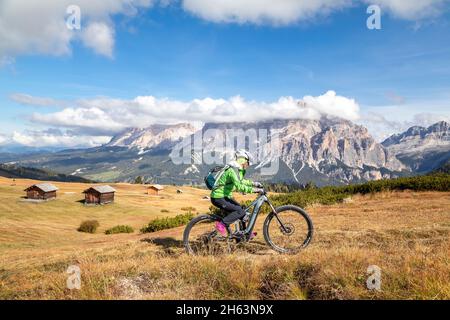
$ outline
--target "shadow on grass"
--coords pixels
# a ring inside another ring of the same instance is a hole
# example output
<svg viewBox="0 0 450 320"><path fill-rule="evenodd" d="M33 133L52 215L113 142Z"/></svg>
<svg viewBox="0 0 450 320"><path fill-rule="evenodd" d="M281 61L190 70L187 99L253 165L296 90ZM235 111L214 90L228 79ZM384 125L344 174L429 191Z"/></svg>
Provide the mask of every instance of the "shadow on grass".
<svg viewBox="0 0 450 320"><path fill-rule="evenodd" d="M145 242L153 244L162 247L163 249L178 248L183 248L183 243L181 240L177 240L171 237L164 237L160 238L145 238L140 241Z"/></svg>
<svg viewBox="0 0 450 320"><path fill-rule="evenodd" d="M266 243L259 241L255 240L237 245L236 250L237 251L243 252L256 255L265 255L269 252L273 253L272 252Z"/></svg>
<svg viewBox="0 0 450 320"><path fill-rule="evenodd" d="M234 243L231 248L231 252L239 252L252 254L257 255L266 255L270 249L265 242L255 240L247 243L236 244ZM145 238L140 241L145 242L161 247L166 253L173 254L180 249L184 249L183 241L175 239L171 237L163 237L159 238Z"/></svg>

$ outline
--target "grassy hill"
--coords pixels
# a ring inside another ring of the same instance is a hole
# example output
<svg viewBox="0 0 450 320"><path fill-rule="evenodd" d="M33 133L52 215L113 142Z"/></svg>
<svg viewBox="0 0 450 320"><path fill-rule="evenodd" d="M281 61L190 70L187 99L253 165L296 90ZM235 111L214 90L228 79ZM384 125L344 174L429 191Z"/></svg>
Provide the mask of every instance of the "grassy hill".
<svg viewBox="0 0 450 320"><path fill-rule="evenodd" d="M389 185L410 186L400 191L386 187L386 182L378 182L383 188L362 185L341 197L332 198L333 193L341 189L321 189L283 195L273 195L276 201L307 201L306 208L315 224L315 236L309 248L295 255L287 256L274 253L264 244L261 231L264 215L259 220L257 226L258 235L254 241L236 249L232 254L202 257L193 257L185 255L181 243L183 227L146 234L139 233L139 229L155 218L179 215L187 207L195 207L194 214L208 211L210 202L202 199L209 192L205 190L184 187L182 194L178 194L175 187L167 186L161 196L148 196L143 185L113 184L117 191L115 204L96 207L86 207L78 201L83 198L81 192L90 185L82 183L54 183L60 188L57 200L38 204L22 202L23 189L34 180L0 178L0 299L258 299L450 299L450 191L431 191L429 185L419 181L409 184L413 180L397 180ZM382 271L382 292L369 291L366 287L367 267L376 264ZM66 289L67 267L73 264L79 265L82 272L81 290ZM83 220L99 220L100 226L96 234L81 233L76 230ZM131 225L137 232L126 234L105 235L104 231L117 225ZM239 197L240 202L252 199L252 195Z"/></svg>

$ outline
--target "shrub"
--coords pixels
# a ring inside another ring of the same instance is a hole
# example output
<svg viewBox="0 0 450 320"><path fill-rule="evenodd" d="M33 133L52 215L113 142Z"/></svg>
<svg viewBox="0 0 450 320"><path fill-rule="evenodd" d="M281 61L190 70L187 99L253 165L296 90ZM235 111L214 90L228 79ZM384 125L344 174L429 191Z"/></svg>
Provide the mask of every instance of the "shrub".
<svg viewBox="0 0 450 320"><path fill-rule="evenodd" d="M276 206L291 204L303 207L317 203L327 205L342 202L346 198L355 194L365 194L378 192L399 190L426 191L450 191L450 175L446 174L433 174L429 175L412 177L405 177L393 179L387 179L372 181L366 183L344 186L328 186L320 188L311 188L300 191L285 194L275 195L270 197L275 207ZM263 213L268 211L267 206L263 206Z"/></svg>
<svg viewBox="0 0 450 320"><path fill-rule="evenodd" d="M166 229L174 228L180 226L187 224L188 222L194 218L194 216L190 211L189 213L178 215L174 217L166 218L159 218L152 221L146 226L140 229L141 233L148 233Z"/></svg>
<svg viewBox="0 0 450 320"><path fill-rule="evenodd" d="M162 208L161 213L169 213L169 210L165 209L163 209Z"/></svg>
<svg viewBox="0 0 450 320"><path fill-rule="evenodd" d="M110 234L127 233L133 233L134 231L134 230L131 226L125 225L117 225L105 231L105 234Z"/></svg>
<svg viewBox="0 0 450 320"><path fill-rule="evenodd" d="M86 220L81 223L79 228L77 229L79 232L94 233L95 233L97 229L99 226L99 222L96 220Z"/></svg>

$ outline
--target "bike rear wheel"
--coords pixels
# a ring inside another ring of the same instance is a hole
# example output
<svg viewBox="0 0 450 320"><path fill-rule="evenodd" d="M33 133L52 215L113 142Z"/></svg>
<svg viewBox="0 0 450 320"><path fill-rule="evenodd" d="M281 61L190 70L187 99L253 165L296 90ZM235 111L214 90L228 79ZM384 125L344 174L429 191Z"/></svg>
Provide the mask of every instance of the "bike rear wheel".
<svg viewBox="0 0 450 320"><path fill-rule="evenodd" d="M308 214L302 209L296 206L289 205L276 208L277 214L271 213L266 219L264 223L263 230L265 240L269 246L277 252L290 254L295 253L308 246L312 239L313 235L313 224Z"/></svg>
<svg viewBox="0 0 450 320"><path fill-rule="evenodd" d="M184 230L183 240L184 246L187 253L193 255L206 255L226 253L230 252L230 240L229 235L223 237L215 228L215 223L221 219L208 215L202 215L191 220Z"/></svg>

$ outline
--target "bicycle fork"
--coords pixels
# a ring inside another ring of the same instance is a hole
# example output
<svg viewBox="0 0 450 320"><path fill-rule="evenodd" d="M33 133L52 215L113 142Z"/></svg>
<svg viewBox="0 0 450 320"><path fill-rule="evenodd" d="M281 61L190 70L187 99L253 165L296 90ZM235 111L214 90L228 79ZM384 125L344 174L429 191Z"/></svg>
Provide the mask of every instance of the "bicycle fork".
<svg viewBox="0 0 450 320"><path fill-rule="evenodd" d="M281 227L282 232L286 233L290 232L289 231L282 222L278 216L278 215L275 208L274 207L271 202L267 199L267 203L268 203L272 211L272 212L277 220Z"/></svg>

